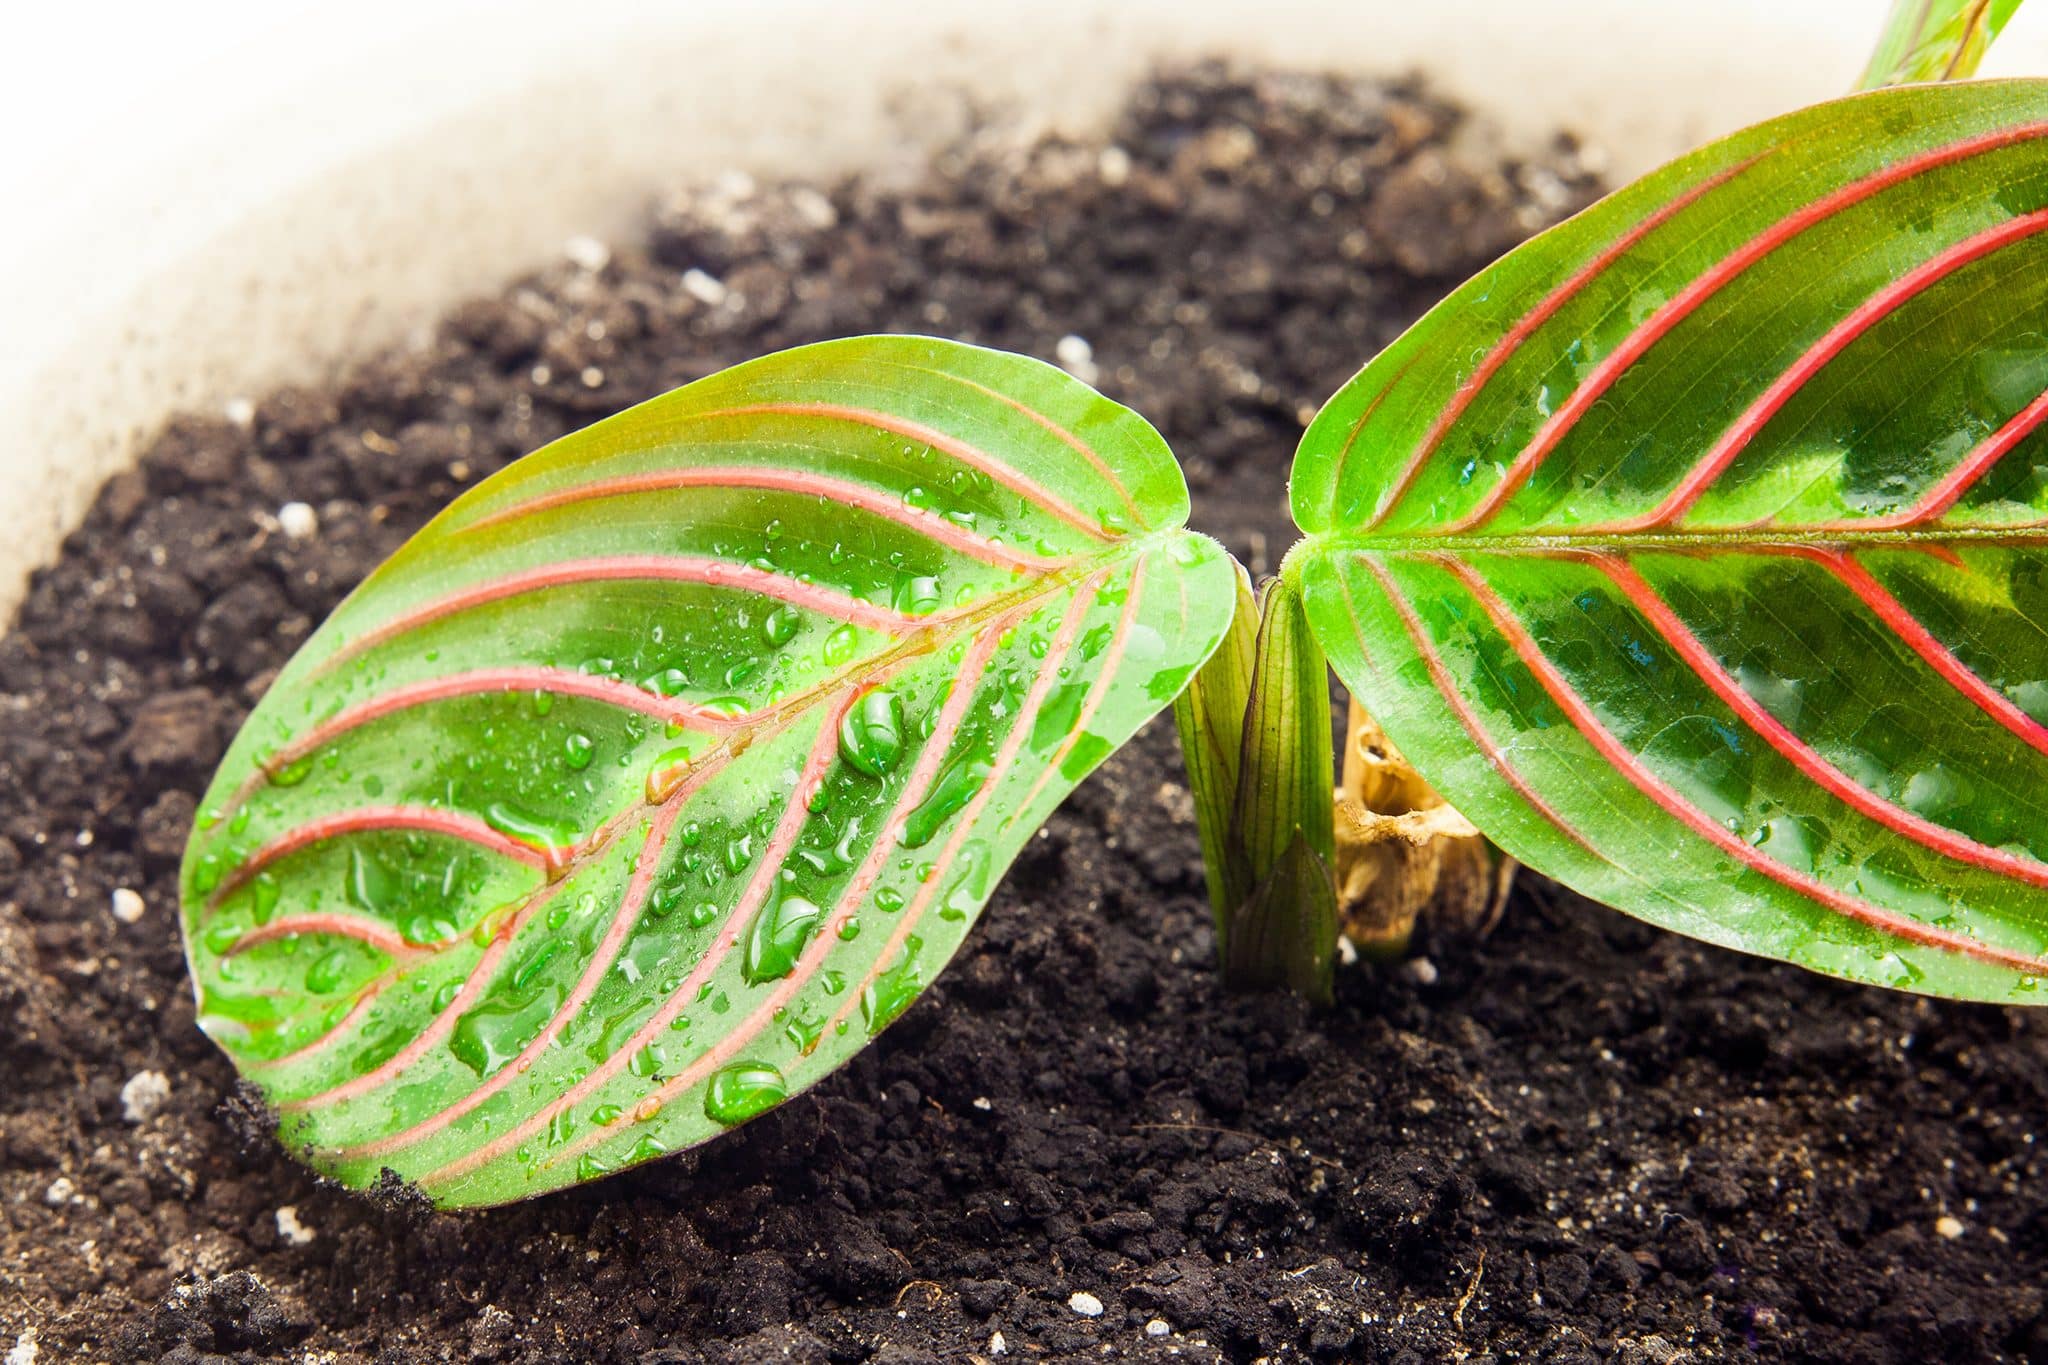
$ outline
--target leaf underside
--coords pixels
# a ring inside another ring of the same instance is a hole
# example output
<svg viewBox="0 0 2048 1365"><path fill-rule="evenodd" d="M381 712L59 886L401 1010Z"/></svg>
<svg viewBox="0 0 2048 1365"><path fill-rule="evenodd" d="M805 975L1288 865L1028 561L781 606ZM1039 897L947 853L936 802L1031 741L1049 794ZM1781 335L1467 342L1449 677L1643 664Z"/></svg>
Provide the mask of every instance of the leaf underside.
<svg viewBox="0 0 2048 1365"><path fill-rule="evenodd" d="M202 1024L279 1109L286 1145L352 1186L394 1169L443 1205L494 1204L571 1183L701 1142L818 1081L894 1020L949 958L1018 849L1078 780L1172 698L1221 637L1233 604L1232 570L1214 543L1184 531L1186 488L1159 436L1140 419L1048 365L952 343L882 336L803 347L710 377L557 442L463 495L350 597L276 680L216 775L184 864L185 924Z"/></svg>
<svg viewBox="0 0 2048 1365"><path fill-rule="evenodd" d="M1502 259L1433 311L1333 398L1303 439L1291 495L1307 540L1295 558L1313 621L1338 671L1432 784L1517 859L1634 914L1685 933L1859 980L1963 997L2028 1002L2048 961L2048 584L2048 83L2024 81L1877 91L1763 124L1675 162Z"/></svg>

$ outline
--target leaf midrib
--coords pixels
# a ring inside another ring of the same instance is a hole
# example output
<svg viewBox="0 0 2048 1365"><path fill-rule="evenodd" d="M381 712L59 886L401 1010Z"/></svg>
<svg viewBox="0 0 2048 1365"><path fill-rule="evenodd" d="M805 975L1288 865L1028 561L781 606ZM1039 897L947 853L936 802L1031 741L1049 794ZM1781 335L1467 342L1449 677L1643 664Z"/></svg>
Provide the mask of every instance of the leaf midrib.
<svg viewBox="0 0 2048 1365"><path fill-rule="evenodd" d="M1818 530L1753 531L1559 532L1429 534L1378 534L1344 531L1315 532L1305 537L1288 557L1313 557L1321 553L1355 551L1393 554L1514 553L1543 554L1562 550L1631 549L1707 552L1794 547L1838 546L1915 548L1967 545L2040 547L2048 544L2048 525L2024 528L1915 528L1884 531Z"/></svg>

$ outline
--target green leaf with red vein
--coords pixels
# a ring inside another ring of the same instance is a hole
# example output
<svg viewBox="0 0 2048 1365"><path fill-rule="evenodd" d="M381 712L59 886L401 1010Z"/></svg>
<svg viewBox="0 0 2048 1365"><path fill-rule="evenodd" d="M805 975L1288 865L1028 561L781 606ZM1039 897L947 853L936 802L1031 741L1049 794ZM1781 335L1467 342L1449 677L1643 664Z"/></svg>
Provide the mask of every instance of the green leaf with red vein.
<svg viewBox="0 0 2048 1365"><path fill-rule="evenodd" d="M1048 365L952 343L885 336L825 343L738 366L563 439L466 493L352 594L275 681L216 775L183 868L185 930L203 1025L277 1107L286 1144L349 1185L367 1185L388 1166L445 1205L502 1203L702 1142L818 1081L894 1020L951 956L1013 856L1074 784L1176 695L1231 620L1235 578L1217 546L1184 530L1187 491L1166 446L1144 421Z"/></svg>
<svg viewBox="0 0 2048 1365"><path fill-rule="evenodd" d="M2031 1002L2048 967L2048 232L2048 83L2030 81L1892 89L1806 110L1735 135L1664 168L1502 259L1453 295L1365 369L1317 417L1301 444L1291 497L1307 539L1289 562L1332 663L1419 771L1511 855L1596 897L1681 932L1859 980L1970 998Z"/></svg>

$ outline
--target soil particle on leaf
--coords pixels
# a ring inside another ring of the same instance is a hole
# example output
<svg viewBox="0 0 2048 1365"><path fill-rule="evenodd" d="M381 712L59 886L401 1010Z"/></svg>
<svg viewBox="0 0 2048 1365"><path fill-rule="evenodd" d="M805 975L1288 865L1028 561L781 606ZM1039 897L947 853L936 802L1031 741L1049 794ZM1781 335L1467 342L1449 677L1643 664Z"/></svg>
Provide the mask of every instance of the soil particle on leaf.
<svg viewBox="0 0 2048 1365"><path fill-rule="evenodd" d="M1567 142L1528 162L1475 151L1454 108L1415 87L1200 67L1143 87L1099 142L1032 141L988 126L911 179L778 187L735 176L662 202L644 240L576 247L551 268L456 310L431 338L321 387L286 390L166 427L138 470L111 479L0 645L0 1343L34 1342L41 1359L411 1362L891 1362L1010 1359L1706 1362L1712 1360L1971 1363L2048 1355L2047 1040L2035 1015L1851 988L1658 933L1529 879L1490 940L1429 946L1436 971L1345 971L1333 1011L1216 991L1209 913L1170 723L1156 723L1078 791L1018 862L957 961L885 1037L836 1078L703 1150L555 1197L474 1215L436 1215L399 1182L366 1197L325 1186L267 1138L271 1120L196 1028L175 922L177 854L206 774L270 676L347 590L449 498L522 453L610 411L765 351L837 334L938 332L1080 366L1159 425L1188 467L1197 525L1267 572L1289 543L1284 474L1305 418L1374 351L1487 257L1591 197L1585 159ZM167 1082L146 1122L128 1122L123 1088L148 1072ZM108 913L118 887L150 909L131 925Z"/></svg>

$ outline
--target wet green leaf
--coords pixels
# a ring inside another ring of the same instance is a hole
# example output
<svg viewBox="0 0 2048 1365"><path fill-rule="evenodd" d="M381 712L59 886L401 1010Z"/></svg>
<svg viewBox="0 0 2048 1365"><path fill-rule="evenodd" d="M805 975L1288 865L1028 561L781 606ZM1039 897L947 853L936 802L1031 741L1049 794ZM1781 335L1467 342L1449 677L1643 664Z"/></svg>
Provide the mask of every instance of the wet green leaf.
<svg viewBox="0 0 2048 1365"><path fill-rule="evenodd" d="M1706 147L1625 189L1483 271L1376 359L1319 414L1301 444L1291 495L1306 539L1287 566L1338 672L1429 783L1514 857L1589 894L1674 930L1858 980L1962 997L2030 1002L2048 962L2048 591L2048 82L2026 81L1888 89L1799 112Z"/></svg>
<svg viewBox="0 0 2048 1365"><path fill-rule="evenodd" d="M946 963L1022 843L1084 773L1168 701L1224 634L1233 604L1231 568L1215 544L1183 530L1187 492L1169 452L1145 422L1050 366L942 341L885 336L825 343L739 366L595 425L519 462L461 497L352 595L283 671L234 744L206 797L184 868L184 923L204 1026L278 1108L285 1145L344 1182L362 1187L388 1166L445 1205L502 1203L700 1143L816 1083L901 1012Z"/></svg>

